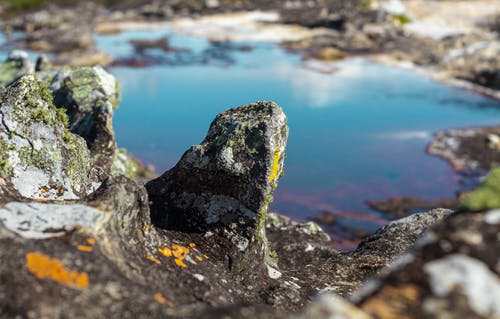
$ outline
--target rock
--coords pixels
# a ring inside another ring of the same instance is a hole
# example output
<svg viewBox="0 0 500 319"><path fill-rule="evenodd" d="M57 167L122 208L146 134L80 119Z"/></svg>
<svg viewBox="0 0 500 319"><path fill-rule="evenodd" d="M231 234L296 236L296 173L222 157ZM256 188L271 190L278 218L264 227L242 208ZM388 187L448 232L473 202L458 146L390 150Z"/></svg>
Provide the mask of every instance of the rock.
<svg viewBox="0 0 500 319"><path fill-rule="evenodd" d="M266 260L271 278L280 274L271 267L273 263L268 250L265 229L265 220L269 203L282 171L288 130L285 116L280 107L272 102L259 102L220 113L211 125L203 143L190 148L174 168L146 185L151 202L151 217L154 224L167 229L204 232L222 227L223 231L228 231L235 245L233 254L237 256L234 269L238 273L255 263L257 268L263 265L262 258Z"/></svg>
<svg viewBox="0 0 500 319"><path fill-rule="evenodd" d="M454 169L460 171L472 171L477 170L488 171L500 162L500 150L490 147L487 137L492 134L500 134L500 127L491 126L493 127L462 129L452 129L437 133L432 141L427 148L428 153L441 157L450 162Z"/></svg>
<svg viewBox="0 0 500 319"><path fill-rule="evenodd" d="M97 218L103 216L103 212L91 207L83 205L69 205L38 203L9 202L3 209L0 209L0 220L6 228L25 238L40 239L63 236L77 227L93 227Z"/></svg>
<svg viewBox="0 0 500 319"><path fill-rule="evenodd" d="M99 169L99 173L102 180L110 172L116 148L112 126L113 113L119 102L120 96L118 83L113 76L97 65L96 67L82 67L70 69L64 68L60 69L50 84L50 88L53 92L55 104L59 107L65 108L69 119L69 127L72 132L84 138L92 156L92 166Z"/></svg>
<svg viewBox="0 0 500 319"><path fill-rule="evenodd" d="M346 300L333 294L323 294L320 295L308 305L302 314L289 318L292 319L320 319L318 318L327 319L368 319L373 318Z"/></svg>
<svg viewBox="0 0 500 319"><path fill-rule="evenodd" d="M3 63L0 64L0 86L5 86L13 82L23 75L35 73L35 67L34 62L30 59L28 55L25 51L18 50L14 50L9 53L7 60Z"/></svg>
<svg viewBox="0 0 500 319"><path fill-rule="evenodd" d="M0 126L0 162L1 182L0 186L6 193L16 197L54 199L77 199L82 198L94 191L98 186L99 181L90 161L90 155L83 139L71 133L67 128L68 122L67 117L63 109L57 108L53 105L51 92L45 84L37 79L32 75L25 75L1 92L0 99L0 115L2 119Z"/></svg>
<svg viewBox="0 0 500 319"><path fill-rule="evenodd" d="M344 59L347 55L347 54L339 50L332 47L329 47L321 49L315 53L311 56L315 59L323 61L334 61Z"/></svg>
<svg viewBox="0 0 500 319"><path fill-rule="evenodd" d="M129 154L125 149L121 148L116 150L114 159L111 171L113 175L123 175L131 179L136 181L141 184L145 184L146 182L151 180L157 176L152 166L147 166L133 156Z"/></svg>
<svg viewBox="0 0 500 319"><path fill-rule="evenodd" d="M498 318L500 314L499 300L500 296L500 273L498 255L500 244L498 237L500 230L500 220L498 210L480 213L463 213L451 215L445 222L435 225L417 244L411 251L403 256L384 272L382 276L367 284L352 300L362 309L375 318L440 318L444 317L457 318Z"/></svg>
<svg viewBox="0 0 500 319"><path fill-rule="evenodd" d="M391 219L403 218L415 213L415 212L419 212L437 207L445 208L455 210L459 208L459 203L457 199L447 199L429 200L407 197L398 197L380 201L372 200L366 201L367 205L371 208L387 215Z"/></svg>

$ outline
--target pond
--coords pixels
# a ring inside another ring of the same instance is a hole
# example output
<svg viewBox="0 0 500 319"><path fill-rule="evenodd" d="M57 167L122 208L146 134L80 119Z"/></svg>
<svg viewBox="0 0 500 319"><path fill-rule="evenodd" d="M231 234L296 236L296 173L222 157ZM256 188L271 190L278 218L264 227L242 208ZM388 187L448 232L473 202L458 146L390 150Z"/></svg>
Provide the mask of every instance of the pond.
<svg viewBox="0 0 500 319"><path fill-rule="evenodd" d="M431 199L454 197L461 179L446 162L425 153L425 148L435 132L445 129L498 124L500 102L432 81L409 70L377 64L362 58L348 59L332 65L337 70L332 73L322 73L307 67L300 58L271 43L241 43L211 42L206 39L172 32L167 27L150 30L127 31L119 34L94 36L97 47L115 58L117 63L109 69L118 79L122 87L122 101L113 121L118 143L144 162L155 166L159 174L173 166L189 147L202 141L212 120L219 112L258 100L273 100L282 106L287 115L290 129L285 171L270 208L300 221L322 212L344 212L339 224L371 231L386 222L384 217L366 207L365 200L382 200L392 197L407 196ZM163 37L168 40L168 48L134 48L130 40L156 40ZM0 58L4 59L10 46L2 46L0 50ZM6 39L0 33L0 45Z"/></svg>
<svg viewBox="0 0 500 319"><path fill-rule="evenodd" d="M271 43L224 43L173 33L167 28L160 29L128 31L117 35L96 36L97 46L124 64L148 65L140 68L117 66L110 68L122 85L123 98L114 121L118 143L147 163L152 163L160 174L173 166L187 148L202 141L212 120L219 112L257 100L273 100L282 106L288 117L290 131L284 177L280 181L271 209L300 220L325 211L343 211L362 213L355 218L339 220L344 223L372 231L384 219L365 205L364 200L404 196L432 199L452 197L459 187L460 178L444 161L426 154L425 148L435 132L445 129L498 124L500 102L476 94L437 83L408 70L373 63L363 58L348 59L335 65L337 71L327 75L304 66L300 58ZM166 51L152 48L135 51L130 40L157 39L167 37L172 50Z"/></svg>

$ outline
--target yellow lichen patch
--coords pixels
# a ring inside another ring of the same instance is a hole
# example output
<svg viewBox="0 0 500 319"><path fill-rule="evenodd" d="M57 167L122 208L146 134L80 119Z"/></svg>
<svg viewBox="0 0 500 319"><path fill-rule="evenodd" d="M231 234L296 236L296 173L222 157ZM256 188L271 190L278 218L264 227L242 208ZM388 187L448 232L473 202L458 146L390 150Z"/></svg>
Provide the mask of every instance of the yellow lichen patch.
<svg viewBox="0 0 500 319"><path fill-rule="evenodd" d="M167 257L171 257L172 255L172 250L170 248L166 247L162 248L158 248L158 252Z"/></svg>
<svg viewBox="0 0 500 319"><path fill-rule="evenodd" d="M277 147L274 153L273 157L273 161L271 169L271 172L269 176L269 181L272 182L273 182L278 178L279 174L279 169L280 151L281 151L280 147Z"/></svg>
<svg viewBox="0 0 500 319"><path fill-rule="evenodd" d="M45 193L49 190L46 189L48 188L42 187L40 191L42 192L40 193Z"/></svg>
<svg viewBox="0 0 500 319"><path fill-rule="evenodd" d="M189 247L194 249L196 246L196 244L194 243L189 243Z"/></svg>
<svg viewBox="0 0 500 319"><path fill-rule="evenodd" d="M195 258L199 261L203 261L203 258L199 256L195 256Z"/></svg>
<svg viewBox="0 0 500 319"><path fill-rule="evenodd" d="M49 201L45 198L36 198L35 201L41 203L46 203Z"/></svg>
<svg viewBox="0 0 500 319"><path fill-rule="evenodd" d="M88 287L89 283L89 279L87 274L83 272L82 273L75 271L68 271L60 260L55 258L51 258L43 254L35 252L26 253L26 264L29 271L39 279L50 279L56 282L64 285L82 290Z"/></svg>
<svg viewBox="0 0 500 319"><path fill-rule="evenodd" d="M77 245L77 249L84 252L92 252L93 248L91 246L83 245Z"/></svg>
<svg viewBox="0 0 500 319"><path fill-rule="evenodd" d="M187 268L187 266L184 262L183 259L179 258L175 258L174 261L176 265L183 268Z"/></svg>
<svg viewBox="0 0 500 319"><path fill-rule="evenodd" d="M159 265L161 264L161 261L158 259L152 256L147 256L146 258L151 261Z"/></svg>
<svg viewBox="0 0 500 319"><path fill-rule="evenodd" d="M96 242L94 238L88 237L90 238L86 238L88 239L86 240L89 245L94 245L95 243Z"/></svg>
<svg viewBox="0 0 500 319"><path fill-rule="evenodd" d="M148 231L150 231L152 227L149 223L148 225L145 226L145 230Z"/></svg>
<svg viewBox="0 0 500 319"><path fill-rule="evenodd" d="M205 254L203 256L206 258L204 259L209 259L209 256Z"/></svg>
<svg viewBox="0 0 500 319"><path fill-rule="evenodd" d="M162 294L158 292L154 296L154 300L159 303L163 305L166 305L170 307L174 307L174 303L171 301L165 298Z"/></svg>

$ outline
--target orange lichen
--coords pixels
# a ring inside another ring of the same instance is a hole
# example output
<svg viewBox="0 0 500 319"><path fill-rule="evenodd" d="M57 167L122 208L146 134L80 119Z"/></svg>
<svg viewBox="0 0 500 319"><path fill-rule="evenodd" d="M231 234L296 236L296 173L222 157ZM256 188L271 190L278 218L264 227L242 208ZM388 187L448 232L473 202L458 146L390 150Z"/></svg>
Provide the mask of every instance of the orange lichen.
<svg viewBox="0 0 500 319"><path fill-rule="evenodd" d="M203 256L206 258L204 259L209 259L209 256L205 254Z"/></svg>
<svg viewBox="0 0 500 319"><path fill-rule="evenodd" d="M152 227L150 224L148 224L145 226L145 230L147 231L150 231Z"/></svg>
<svg viewBox="0 0 500 319"><path fill-rule="evenodd" d="M165 305L169 306L170 307L174 307L174 303L171 301L165 298L162 294L158 292L154 296L154 300L159 303Z"/></svg>
<svg viewBox="0 0 500 319"><path fill-rule="evenodd" d="M172 250L170 248L166 247L162 248L158 248L158 252L167 257L171 257L172 255Z"/></svg>
<svg viewBox="0 0 500 319"><path fill-rule="evenodd" d="M195 256L195 258L199 261L203 261L203 258L199 256Z"/></svg>
<svg viewBox="0 0 500 319"><path fill-rule="evenodd" d="M94 245L95 243L96 242L94 238L88 237L90 238L86 238L88 239L86 240L89 245Z"/></svg>
<svg viewBox="0 0 500 319"><path fill-rule="evenodd" d="M77 249L84 252L92 252L93 248L91 246L83 245L77 245Z"/></svg>
<svg viewBox="0 0 500 319"><path fill-rule="evenodd" d="M269 180L270 182L274 182L278 177L279 173L279 169L280 151L280 147L277 147L275 150L273 157L273 161L271 169L271 172L269 176Z"/></svg>
<svg viewBox="0 0 500 319"><path fill-rule="evenodd" d="M160 265L161 263L162 262L158 259L152 256L147 256L146 258L151 261L155 263Z"/></svg>
<svg viewBox="0 0 500 319"><path fill-rule="evenodd" d="M175 258L174 261L176 265L183 268L187 268L187 266L184 262L183 259L179 258Z"/></svg>
<svg viewBox="0 0 500 319"><path fill-rule="evenodd" d="M196 246L196 244L194 243L189 243L189 247L194 249Z"/></svg>
<svg viewBox="0 0 500 319"><path fill-rule="evenodd" d="M48 191L47 188L43 187L40 189L41 193L46 193Z"/></svg>
<svg viewBox="0 0 500 319"><path fill-rule="evenodd" d="M29 271L39 279L50 279L60 284L75 288L82 290L88 287L89 283L89 278L87 273L67 270L61 261L55 258L51 258L43 254L36 252L31 252L26 254L26 264Z"/></svg>
<svg viewBox="0 0 500 319"><path fill-rule="evenodd" d="M35 201L41 203L46 203L49 201L45 198L36 198Z"/></svg>
<svg viewBox="0 0 500 319"><path fill-rule="evenodd" d="M186 247L179 245L175 244L172 244L172 255L177 258L179 258L183 256L184 255L189 254L190 250Z"/></svg>

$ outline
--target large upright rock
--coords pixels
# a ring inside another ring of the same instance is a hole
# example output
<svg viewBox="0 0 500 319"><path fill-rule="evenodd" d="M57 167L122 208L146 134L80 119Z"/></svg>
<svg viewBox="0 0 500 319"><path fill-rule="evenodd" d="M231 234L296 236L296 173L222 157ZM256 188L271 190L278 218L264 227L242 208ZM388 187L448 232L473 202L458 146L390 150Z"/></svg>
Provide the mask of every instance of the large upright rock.
<svg viewBox="0 0 500 319"><path fill-rule="evenodd" d="M192 146L183 156L177 165L157 179L149 182L146 186L152 204L151 213L153 223L166 229L199 232L204 232L215 229L224 229L241 252L247 257L249 251L254 250L259 255L263 255L270 265L270 261L265 232L265 220L268 207L282 171L288 130L286 117L279 106L271 102L259 102L229 110L218 115L211 125L206 138L200 145Z"/></svg>
<svg viewBox="0 0 500 319"><path fill-rule="evenodd" d="M67 117L64 109L58 109L53 105L51 92L45 84L32 75L25 75L0 93L0 188L6 193L14 197L54 199L77 199L82 198L89 194L100 185L90 161L90 155L83 139L69 131L67 127Z"/></svg>

